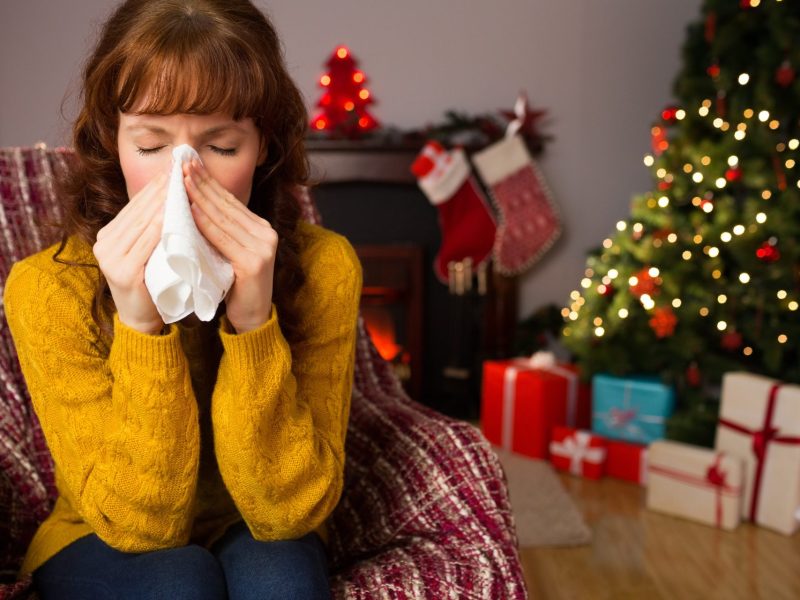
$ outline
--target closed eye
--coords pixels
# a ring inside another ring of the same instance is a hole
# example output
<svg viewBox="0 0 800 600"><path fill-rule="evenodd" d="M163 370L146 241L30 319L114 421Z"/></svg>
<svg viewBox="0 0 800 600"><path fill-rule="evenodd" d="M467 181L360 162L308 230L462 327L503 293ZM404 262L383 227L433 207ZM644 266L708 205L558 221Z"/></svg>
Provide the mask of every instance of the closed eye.
<svg viewBox="0 0 800 600"><path fill-rule="evenodd" d="M214 145L209 146L211 150L223 156L234 156L236 153L236 148L221 148Z"/></svg>
<svg viewBox="0 0 800 600"><path fill-rule="evenodd" d="M165 147L163 146L158 146L160 147L146 148L142 148L138 147L137 149L137 153L143 156L153 154L157 152L161 149Z"/></svg>

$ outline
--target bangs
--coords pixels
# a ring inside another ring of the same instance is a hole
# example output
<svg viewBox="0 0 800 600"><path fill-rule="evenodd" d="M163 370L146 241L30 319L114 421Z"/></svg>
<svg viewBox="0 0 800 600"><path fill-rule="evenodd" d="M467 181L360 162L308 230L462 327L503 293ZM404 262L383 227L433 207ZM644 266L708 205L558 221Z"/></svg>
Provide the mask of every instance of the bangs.
<svg viewBox="0 0 800 600"><path fill-rule="evenodd" d="M124 53L119 69L116 103L119 110L124 113L130 112L167 115L179 113L209 114L219 112L231 114L234 120L250 117L259 118L271 104L267 94L267 84L262 75L264 70L253 53L234 40L222 40L218 37L197 35L193 36L178 35L173 31L163 31L161 38L150 44L138 43Z"/></svg>

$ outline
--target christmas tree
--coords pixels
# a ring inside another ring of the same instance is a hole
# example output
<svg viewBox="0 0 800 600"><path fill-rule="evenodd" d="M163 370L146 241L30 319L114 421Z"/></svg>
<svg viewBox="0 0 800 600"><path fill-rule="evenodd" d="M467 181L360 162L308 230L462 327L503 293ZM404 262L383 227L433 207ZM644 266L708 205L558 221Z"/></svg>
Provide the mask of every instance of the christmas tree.
<svg viewBox="0 0 800 600"><path fill-rule="evenodd" d="M326 90L317 105L321 110L312 120L311 126L315 130L327 132L331 137L340 136L354 138L378 127L378 123L367 110L368 105L374 103L371 93L365 88L366 78L365 74L357 68L357 62L346 46L338 46L326 64L328 71L320 77L319 85Z"/></svg>
<svg viewBox="0 0 800 600"><path fill-rule="evenodd" d="M587 373L656 374L676 388L680 408L668 425L668 437L711 444L721 376L725 371L742 370L800 383L800 311L800 150L800 80L794 74L800 63L800 2L773 0L707 0L702 7L702 19L688 27L688 38L683 49L684 65L673 86L677 104L665 108L652 129L652 152L643 158L655 178L652 191L633 197L630 218L617 223L616 231L589 255L581 289L572 292L570 305L564 308L563 340Z"/></svg>

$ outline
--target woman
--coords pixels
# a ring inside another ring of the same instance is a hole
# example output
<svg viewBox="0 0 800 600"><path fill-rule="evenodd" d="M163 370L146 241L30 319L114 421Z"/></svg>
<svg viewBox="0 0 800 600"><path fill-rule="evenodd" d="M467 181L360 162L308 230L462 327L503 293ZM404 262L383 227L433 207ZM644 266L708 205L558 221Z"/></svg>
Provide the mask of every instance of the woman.
<svg viewBox="0 0 800 600"><path fill-rule="evenodd" d="M128 0L111 15L84 70L81 109L72 131L76 162L63 188L68 212L61 243L15 264L3 292L7 316L29 390L56 466L57 503L31 542L21 573L31 573L42 598L326 598L325 521L337 504L343 486L344 444L352 383L361 271L352 247L341 236L301 221L292 192L308 179L303 140L307 117L300 94L288 76L273 26L248 0ZM184 165L184 180L198 229L233 266L235 281L214 319L206 324L191 316L165 327L144 284L144 267L160 237L166 181L173 147L189 143L203 160Z"/></svg>

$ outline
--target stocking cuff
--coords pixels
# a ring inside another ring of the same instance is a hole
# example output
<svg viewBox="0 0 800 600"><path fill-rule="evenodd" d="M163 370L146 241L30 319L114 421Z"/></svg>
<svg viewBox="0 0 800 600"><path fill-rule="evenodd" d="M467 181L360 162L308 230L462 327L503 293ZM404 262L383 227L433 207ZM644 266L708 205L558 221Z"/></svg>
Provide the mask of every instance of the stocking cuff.
<svg viewBox="0 0 800 600"><path fill-rule="evenodd" d="M522 138L518 134L496 143L477 153L473 157L473 161L485 184L491 186L523 168L532 161Z"/></svg>
<svg viewBox="0 0 800 600"><path fill-rule="evenodd" d="M418 180L418 184L428 198L431 204L435 206L443 203L453 197L461 186L468 178L470 174L470 166L463 149L457 148L450 152L450 159L435 168L427 175Z"/></svg>

